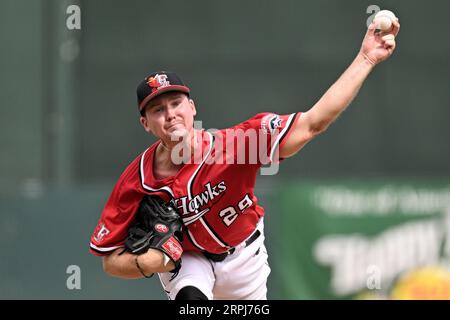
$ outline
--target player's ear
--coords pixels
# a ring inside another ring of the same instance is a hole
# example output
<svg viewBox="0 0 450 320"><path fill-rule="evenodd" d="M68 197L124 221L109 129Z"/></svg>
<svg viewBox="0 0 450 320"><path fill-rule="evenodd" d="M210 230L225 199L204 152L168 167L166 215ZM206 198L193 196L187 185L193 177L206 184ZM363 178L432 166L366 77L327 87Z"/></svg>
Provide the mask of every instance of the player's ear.
<svg viewBox="0 0 450 320"><path fill-rule="evenodd" d="M196 109L194 101L191 99L189 99L189 102L191 106L191 109L193 110L193 114L195 117L196 113Z"/></svg>
<svg viewBox="0 0 450 320"><path fill-rule="evenodd" d="M140 117L140 122L144 128L146 132L150 133L151 134L153 133L150 127L149 127L147 118L143 116Z"/></svg>

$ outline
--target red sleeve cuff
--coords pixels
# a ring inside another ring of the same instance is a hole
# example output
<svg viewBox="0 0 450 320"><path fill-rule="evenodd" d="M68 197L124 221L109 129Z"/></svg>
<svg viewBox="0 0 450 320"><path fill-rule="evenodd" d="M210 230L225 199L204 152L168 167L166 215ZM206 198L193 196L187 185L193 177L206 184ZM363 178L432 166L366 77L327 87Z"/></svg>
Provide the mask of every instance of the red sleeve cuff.
<svg viewBox="0 0 450 320"><path fill-rule="evenodd" d="M123 244L121 245L112 246L107 248L98 247L91 243L90 246L89 250L93 255L98 256L105 256L110 254L119 248L123 248Z"/></svg>

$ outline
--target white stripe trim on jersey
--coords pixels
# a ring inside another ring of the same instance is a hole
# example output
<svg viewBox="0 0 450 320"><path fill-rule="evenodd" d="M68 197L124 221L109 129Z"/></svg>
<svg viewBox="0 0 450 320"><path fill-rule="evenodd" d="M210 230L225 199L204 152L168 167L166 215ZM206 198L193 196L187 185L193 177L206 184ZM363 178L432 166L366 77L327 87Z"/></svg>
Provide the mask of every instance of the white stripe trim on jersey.
<svg viewBox="0 0 450 320"><path fill-rule="evenodd" d="M156 189L146 185L144 179L145 176L144 171L144 161L146 153L150 148L150 147L147 149L146 149L141 157L140 163L141 179L141 183L143 188L149 191L155 192L157 191L164 190L170 193L172 197L173 198L174 198L174 194L170 187L166 186Z"/></svg>
<svg viewBox="0 0 450 320"><path fill-rule="evenodd" d="M195 246L204 251L206 251L203 247L196 242L195 239L189 229L187 229L188 233L190 237L191 242L192 241Z"/></svg>
<svg viewBox="0 0 450 320"><path fill-rule="evenodd" d="M188 225L194 222L209 211L211 209L207 208L199 212L192 216L185 218L182 219L184 224L187 225Z"/></svg>
<svg viewBox="0 0 450 320"><path fill-rule="evenodd" d="M270 157L269 156L271 163L273 160L274 153L277 148L281 138L285 135L287 129L288 130L290 127L290 125L293 120L295 117L296 113L294 113L290 115L284 128L277 137L277 138L271 150Z"/></svg>
<svg viewBox="0 0 450 320"><path fill-rule="evenodd" d="M192 198L191 191L191 185L193 180L197 173L201 168L211 153L213 145L213 137L211 133L207 132L206 133L208 134L210 143L209 144L209 149L207 154L201 163L195 171L191 177L188 182L187 188L188 194L188 199L191 200ZM198 210L195 211L198 212Z"/></svg>
<svg viewBox="0 0 450 320"><path fill-rule="evenodd" d="M114 250L118 248L120 248L124 246L119 246L107 247L101 248L95 245L91 242L90 245L90 247L98 251L102 252L106 252Z"/></svg>
<svg viewBox="0 0 450 320"><path fill-rule="evenodd" d="M205 229L214 240L221 246L225 248L229 249L232 247L228 246L218 239L215 235L209 228L203 219L203 217L200 217L199 219L202 224L203 225Z"/></svg>
<svg viewBox="0 0 450 320"><path fill-rule="evenodd" d="M191 189L191 185L195 176L202 167L205 162L210 155L212 151L213 145L213 136L210 132L206 132L208 134L209 138L209 148L208 152L203 160L191 177L188 182L187 188L188 194L188 199L191 200L192 198ZM205 229L216 242L221 246L226 248L230 248L229 247L222 243L214 234L209 228L207 224L203 221L202 215L199 214L197 209L196 212L200 217L199 219ZM197 242L191 232L189 232L189 234L193 243L201 249L204 250ZM195 221L190 221L190 223L191 223ZM195 217L197 218L197 214Z"/></svg>

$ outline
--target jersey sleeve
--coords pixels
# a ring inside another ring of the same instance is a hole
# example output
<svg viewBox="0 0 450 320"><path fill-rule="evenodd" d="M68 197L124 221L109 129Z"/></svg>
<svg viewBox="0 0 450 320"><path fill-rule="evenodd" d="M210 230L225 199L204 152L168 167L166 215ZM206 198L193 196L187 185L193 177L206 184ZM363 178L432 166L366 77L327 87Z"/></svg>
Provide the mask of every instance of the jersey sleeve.
<svg viewBox="0 0 450 320"><path fill-rule="evenodd" d="M138 158L128 166L117 182L106 203L99 220L91 237L90 244L90 252L95 255L102 256L109 254L118 248L123 247L129 226L132 221L142 199L144 195L140 190L139 167L139 163Z"/></svg>
<svg viewBox="0 0 450 320"><path fill-rule="evenodd" d="M290 134L295 123L300 118L301 112L284 115L280 115L272 113L261 113L230 129L235 138L235 143L238 147L235 147L237 163L240 161L241 153L245 154L246 163L262 165L274 162L279 161L278 150L285 142Z"/></svg>

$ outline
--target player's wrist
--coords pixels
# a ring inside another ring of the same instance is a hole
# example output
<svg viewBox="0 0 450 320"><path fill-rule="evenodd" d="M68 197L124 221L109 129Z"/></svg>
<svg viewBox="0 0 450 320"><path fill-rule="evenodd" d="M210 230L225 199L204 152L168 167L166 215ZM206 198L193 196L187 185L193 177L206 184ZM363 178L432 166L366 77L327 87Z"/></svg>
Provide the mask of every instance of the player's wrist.
<svg viewBox="0 0 450 320"><path fill-rule="evenodd" d="M377 62L372 58L362 51L360 51L357 56L355 60L361 64L371 68L371 69L375 67L377 64Z"/></svg>
<svg viewBox="0 0 450 320"><path fill-rule="evenodd" d="M146 253L139 256L139 262L143 269L146 274L150 272L156 273L167 272L172 271L175 267L175 263L165 253L160 250L152 248L149 248Z"/></svg>

